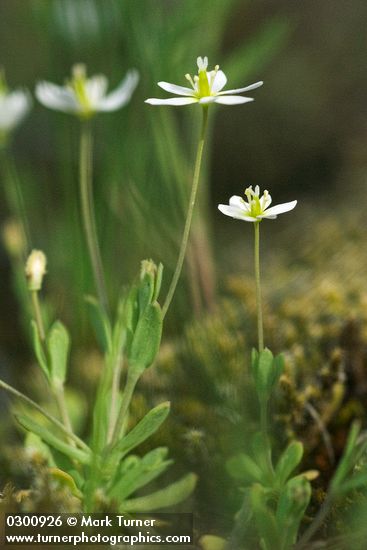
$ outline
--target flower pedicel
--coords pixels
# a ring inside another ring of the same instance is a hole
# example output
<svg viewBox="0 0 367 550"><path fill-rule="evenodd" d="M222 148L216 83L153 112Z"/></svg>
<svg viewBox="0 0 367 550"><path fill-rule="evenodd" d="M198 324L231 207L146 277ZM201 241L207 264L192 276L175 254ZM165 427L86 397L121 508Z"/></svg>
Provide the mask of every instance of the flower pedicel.
<svg viewBox="0 0 367 550"><path fill-rule="evenodd" d="M208 65L208 58L197 57L198 73L193 79L188 73L185 78L190 82L192 88L180 86L162 81L157 84L164 90L182 97L165 99L149 98L145 102L152 105L166 105L181 106L196 103L202 105L202 122L194 169L190 198L179 254L172 280L162 310L164 317L167 313L177 286L182 269L189 237L199 183L202 158L206 136L209 106L212 103L231 105L241 104L253 101L252 98L235 95L258 88L264 83L260 81L243 88L222 91L227 82L225 74L220 70L218 65L211 71L207 71Z"/></svg>

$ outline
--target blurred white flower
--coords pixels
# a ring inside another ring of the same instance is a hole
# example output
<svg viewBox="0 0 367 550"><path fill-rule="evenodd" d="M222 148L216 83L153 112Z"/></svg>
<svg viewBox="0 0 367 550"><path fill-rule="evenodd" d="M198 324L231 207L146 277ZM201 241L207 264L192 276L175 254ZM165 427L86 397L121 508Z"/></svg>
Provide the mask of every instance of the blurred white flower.
<svg viewBox="0 0 367 550"><path fill-rule="evenodd" d="M23 119L30 109L31 105L31 101L30 94L26 91L18 89L19 90L9 91L2 71L0 71L0 138L5 139L8 133L12 131Z"/></svg>
<svg viewBox="0 0 367 550"><path fill-rule="evenodd" d="M197 60L198 70L198 74L193 78L188 74L185 75L192 87L190 88L164 82L158 82L158 86L168 92L182 97L165 99L150 98L144 102L154 105L173 105L178 106L198 103L205 105L215 102L226 105L242 104L248 102L253 101L253 98L238 96L232 94L238 94L256 89L262 85L262 81L253 84L243 88L221 91L226 84L227 79L224 73L220 70L218 65L211 71L207 71L208 61L207 57L202 58L198 56Z"/></svg>
<svg viewBox="0 0 367 550"><path fill-rule="evenodd" d="M117 88L113 91L107 94L108 80L104 75L97 75L87 78L86 69L85 65L81 64L77 64L72 67L72 78L66 82L65 86L59 86L49 82L43 81L37 84L35 92L37 99L45 106L52 109L73 114L86 119L91 117L98 112L105 112L114 111L122 107L129 102L130 98L136 87L139 79L137 70L130 70Z"/></svg>
<svg viewBox="0 0 367 550"><path fill-rule="evenodd" d="M295 208L297 202L296 200L278 205L268 208L273 200L266 189L260 198L260 190L259 186L255 186L255 192L250 185L245 191L247 202L239 196L233 196L230 198L229 205L218 204L218 209L224 214L233 218L251 222L258 222L265 218L270 219L276 219L279 214L287 212Z"/></svg>

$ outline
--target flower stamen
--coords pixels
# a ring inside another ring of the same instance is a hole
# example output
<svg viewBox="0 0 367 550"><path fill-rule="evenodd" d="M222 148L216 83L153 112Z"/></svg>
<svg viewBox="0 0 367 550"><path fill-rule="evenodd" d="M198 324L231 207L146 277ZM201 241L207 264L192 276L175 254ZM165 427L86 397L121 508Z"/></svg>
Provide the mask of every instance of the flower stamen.
<svg viewBox="0 0 367 550"><path fill-rule="evenodd" d="M188 72L185 76L185 77L189 82L194 90L197 88L195 88L195 84L193 80L193 79L189 73Z"/></svg>

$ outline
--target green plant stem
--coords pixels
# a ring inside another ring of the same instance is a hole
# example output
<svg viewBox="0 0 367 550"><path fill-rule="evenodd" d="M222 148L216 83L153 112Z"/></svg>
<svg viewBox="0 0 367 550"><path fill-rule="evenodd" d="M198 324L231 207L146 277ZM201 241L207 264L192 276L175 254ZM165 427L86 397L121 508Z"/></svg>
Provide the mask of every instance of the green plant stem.
<svg viewBox="0 0 367 550"><path fill-rule="evenodd" d="M29 225L22 191L15 165L10 152L7 148L2 150L1 158L2 164L4 168L3 175L5 196L11 215L15 217L20 223L22 235L24 243L24 250L22 251L23 261L24 262L31 247L31 241Z"/></svg>
<svg viewBox="0 0 367 550"><path fill-rule="evenodd" d="M192 221L199 183L199 179L201 166L206 134L208 118L208 106L204 106L201 130L197 151L195 163L193 179L188 209L178 258L175 270L162 310L162 316L165 317L175 292L182 269L186 252Z"/></svg>
<svg viewBox="0 0 367 550"><path fill-rule="evenodd" d="M53 391L58 407L61 419L64 425L69 432L73 432L73 428L71 422L68 410L66 404L64 386L59 384L59 386L53 385ZM73 444L73 440L69 440L72 442Z"/></svg>
<svg viewBox="0 0 367 550"><path fill-rule="evenodd" d="M92 157L93 145L91 127L89 121L83 121L81 126L80 149L80 194L83 223L85 235L99 301L104 311L108 312L108 303L101 256L98 241L93 202L92 179Z"/></svg>
<svg viewBox="0 0 367 550"><path fill-rule="evenodd" d="M73 432L73 430L69 414L67 408L65 400L64 385L58 386L52 385L52 391L56 400L61 418L66 428L69 432ZM46 345L46 336L42 316L40 304L39 299L38 291L31 291L32 304L34 310L35 318L39 333L46 357L48 356Z"/></svg>
<svg viewBox="0 0 367 550"><path fill-rule="evenodd" d="M11 386L0 380L0 387L9 393L21 400L35 409L39 412L52 423L69 438L75 442L79 447L89 453L90 451L89 447L77 436L73 432L68 430L61 422L51 415L39 405L31 399L26 396Z"/></svg>
<svg viewBox="0 0 367 550"><path fill-rule="evenodd" d="M260 423L262 432L266 435L267 435L267 429L268 425L267 418L267 401L262 400L261 402L260 400Z"/></svg>
<svg viewBox="0 0 367 550"><path fill-rule="evenodd" d="M254 263L256 286L256 295L257 317L258 346L259 352L263 351L264 347L263 325L262 308L261 288L260 269L260 222L254 222L254 231L255 235L254 242Z"/></svg>
<svg viewBox="0 0 367 550"><path fill-rule="evenodd" d="M138 380L140 376L134 375L129 375L128 373L126 384L122 396L122 400L120 409L117 417L112 439L112 444L116 443L120 437L122 430L126 417L131 401L134 390Z"/></svg>
<svg viewBox="0 0 367 550"><path fill-rule="evenodd" d="M107 436L107 443L111 442L113 438L114 430L117 418L117 410L120 381L122 365L122 353L119 353L114 365L112 382L111 393L111 401L109 422Z"/></svg>
<svg viewBox="0 0 367 550"><path fill-rule="evenodd" d="M34 311L35 319L38 329L41 341L44 343L46 339L44 326L41 311L38 293L39 292L35 290L31 291L31 296L32 304Z"/></svg>

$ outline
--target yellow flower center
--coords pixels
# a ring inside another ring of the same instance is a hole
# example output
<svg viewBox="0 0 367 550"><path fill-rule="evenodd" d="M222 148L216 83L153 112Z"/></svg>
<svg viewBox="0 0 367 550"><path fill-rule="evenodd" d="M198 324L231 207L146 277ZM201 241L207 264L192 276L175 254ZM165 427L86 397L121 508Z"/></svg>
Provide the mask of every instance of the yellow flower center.
<svg viewBox="0 0 367 550"><path fill-rule="evenodd" d="M207 74L206 70L200 70L198 74L198 95L200 98L210 96L211 92Z"/></svg>
<svg viewBox="0 0 367 550"><path fill-rule="evenodd" d="M87 81L86 68L84 64L75 64L72 69L72 77L68 84L70 88L74 91L76 98L81 108L82 113L81 113L83 117L87 118L94 114L94 110L88 96L86 87Z"/></svg>
<svg viewBox="0 0 367 550"><path fill-rule="evenodd" d="M247 198L250 209L249 216L256 218L258 216L262 214L263 214L263 211L260 201L259 195L254 192L251 186L245 190L245 194Z"/></svg>
<svg viewBox="0 0 367 550"><path fill-rule="evenodd" d="M207 72L208 61L207 58L198 58L198 75L195 75L193 79L190 74L186 74L185 77L190 83L194 91L193 95L199 99L213 95L211 90L216 75L219 69L219 65L216 65L214 70Z"/></svg>

